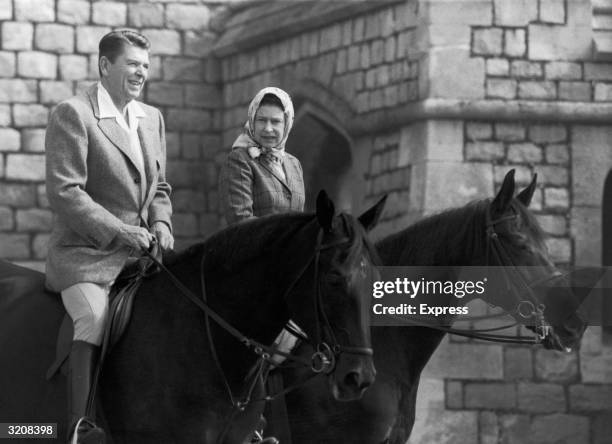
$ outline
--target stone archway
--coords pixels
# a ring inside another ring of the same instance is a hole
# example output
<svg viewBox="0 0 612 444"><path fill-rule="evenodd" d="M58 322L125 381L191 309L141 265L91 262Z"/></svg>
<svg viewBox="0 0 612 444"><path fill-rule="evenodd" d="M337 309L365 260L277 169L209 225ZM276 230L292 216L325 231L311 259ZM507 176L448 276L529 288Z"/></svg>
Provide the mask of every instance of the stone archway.
<svg viewBox="0 0 612 444"><path fill-rule="evenodd" d="M297 156L303 166L306 195L305 211L314 211L319 190L324 189L336 204L337 209L350 211L352 207L352 196L348 182L349 173L353 164L350 137L332 122L326 112L309 103L301 103L296 99L297 110L295 122L287 143L288 151Z"/></svg>

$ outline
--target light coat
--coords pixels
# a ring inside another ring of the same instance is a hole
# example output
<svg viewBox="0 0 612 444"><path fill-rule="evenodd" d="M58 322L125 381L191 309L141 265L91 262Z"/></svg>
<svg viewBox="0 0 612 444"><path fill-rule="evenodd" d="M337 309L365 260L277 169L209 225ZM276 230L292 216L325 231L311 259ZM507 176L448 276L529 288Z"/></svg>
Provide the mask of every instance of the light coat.
<svg viewBox="0 0 612 444"><path fill-rule="evenodd" d="M59 104L51 115L45 138L47 182L47 195L54 214L54 224L48 245L46 286L53 291L60 291L78 282L89 282L107 284L116 278L133 251L118 242L117 236L123 224L148 227L158 220L171 226L170 187L165 178L166 162L165 129L162 114L155 108L139 102L147 117L139 118L138 133L144 160L144 171L138 168L131 151L129 136L114 119L100 118L96 84L86 91Z"/></svg>

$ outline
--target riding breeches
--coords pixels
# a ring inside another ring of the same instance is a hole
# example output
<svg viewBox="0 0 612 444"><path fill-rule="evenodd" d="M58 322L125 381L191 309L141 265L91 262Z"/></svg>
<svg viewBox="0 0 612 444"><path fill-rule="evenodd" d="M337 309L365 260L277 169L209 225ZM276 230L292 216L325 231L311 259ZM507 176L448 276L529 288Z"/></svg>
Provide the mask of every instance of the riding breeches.
<svg viewBox="0 0 612 444"><path fill-rule="evenodd" d="M65 307L73 322L74 330L73 340L78 340L87 342L96 345L101 345L103 338L104 328L108 314L110 285L104 285L87 282L75 284L65 289L60 293Z"/></svg>

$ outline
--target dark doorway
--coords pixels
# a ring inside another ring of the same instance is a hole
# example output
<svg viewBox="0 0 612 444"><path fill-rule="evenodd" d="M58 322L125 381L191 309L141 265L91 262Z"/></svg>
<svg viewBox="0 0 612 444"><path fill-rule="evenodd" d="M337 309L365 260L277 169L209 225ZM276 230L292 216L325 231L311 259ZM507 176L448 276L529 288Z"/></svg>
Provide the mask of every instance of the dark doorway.
<svg viewBox="0 0 612 444"><path fill-rule="evenodd" d="M612 169L608 174L604 184L602 208L602 265L605 267L612 267ZM604 329L608 337L608 342L612 333L612 289L612 282L606 282L604 287L608 289L604 294L602 306L602 318ZM606 276L611 275L608 272Z"/></svg>
<svg viewBox="0 0 612 444"><path fill-rule="evenodd" d="M352 164L350 145L349 141L338 131L331 126L318 119L310 113L305 113L301 115L298 113L294 126L287 142L287 149L300 160L303 168L306 194L305 210L309 212L314 211L318 192L323 188L336 204L337 209L347 209L351 207L350 199L347 194L345 178Z"/></svg>

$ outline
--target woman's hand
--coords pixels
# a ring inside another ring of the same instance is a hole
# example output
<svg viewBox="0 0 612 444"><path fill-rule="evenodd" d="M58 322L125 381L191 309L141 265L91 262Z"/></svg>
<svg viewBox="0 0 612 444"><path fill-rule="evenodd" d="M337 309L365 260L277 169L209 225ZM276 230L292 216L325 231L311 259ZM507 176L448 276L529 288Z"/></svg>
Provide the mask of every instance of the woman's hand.
<svg viewBox="0 0 612 444"><path fill-rule="evenodd" d="M164 251L173 249L174 245L174 239L172 235L168 226L163 222L158 222L154 223L151 229L152 233L156 237L158 242L160 246Z"/></svg>

